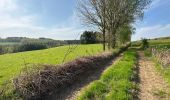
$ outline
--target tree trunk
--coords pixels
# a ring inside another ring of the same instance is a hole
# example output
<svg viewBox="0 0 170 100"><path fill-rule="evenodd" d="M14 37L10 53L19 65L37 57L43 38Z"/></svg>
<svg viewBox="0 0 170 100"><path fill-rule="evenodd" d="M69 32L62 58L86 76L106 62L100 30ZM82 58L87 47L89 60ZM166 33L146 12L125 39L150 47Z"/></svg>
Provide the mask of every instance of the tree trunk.
<svg viewBox="0 0 170 100"><path fill-rule="evenodd" d="M104 52L106 48L105 49L106 45L105 47L106 38L105 35L106 33L104 28L103 31L103 48Z"/></svg>
<svg viewBox="0 0 170 100"><path fill-rule="evenodd" d="M112 35L112 48L115 48L116 46L116 34L114 32Z"/></svg>
<svg viewBox="0 0 170 100"><path fill-rule="evenodd" d="M113 28L112 31L112 42L111 47L114 48L116 47L116 29L118 28Z"/></svg>
<svg viewBox="0 0 170 100"><path fill-rule="evenodd" d="M110 51L111 47L111 33L112 32L108 31L108 48Z"/></svg>

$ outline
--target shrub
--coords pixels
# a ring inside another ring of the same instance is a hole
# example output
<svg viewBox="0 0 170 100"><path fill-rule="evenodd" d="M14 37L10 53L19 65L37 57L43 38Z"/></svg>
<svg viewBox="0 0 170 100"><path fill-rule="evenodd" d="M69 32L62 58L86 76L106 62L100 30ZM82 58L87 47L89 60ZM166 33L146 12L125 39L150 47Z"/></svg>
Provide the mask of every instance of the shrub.
<svg viewBox="0 0 170 100"><path fill-rule="evenodd" d="M84 31L80 38L81 44L88 44L101 43L102 41L102 34L98 32L89 31L85 31L85 33Z"/></svg>
<svg viewBox="0 0 170 100"><path fill-rule="evenodd" d="M149 47L149 43L147 39L142 39L142 49L147 49Z"/></svg>
<svg viewBox="0 0 170 100"><path fill-rule="evenodd" d="M46 45L39 43L29 42L31 43L24 43L18 46L17 51L21 52L22 51L27 51L38 50L45 49L48 47Z"/></svg>

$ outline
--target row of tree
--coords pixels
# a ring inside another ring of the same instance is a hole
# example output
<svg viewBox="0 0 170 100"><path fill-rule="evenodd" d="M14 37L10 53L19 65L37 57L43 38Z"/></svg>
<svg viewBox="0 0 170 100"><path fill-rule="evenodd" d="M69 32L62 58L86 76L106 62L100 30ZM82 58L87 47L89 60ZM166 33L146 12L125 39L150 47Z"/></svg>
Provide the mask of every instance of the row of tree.
<svg viewBox="0 0 170 100"><path fill-rule="evenodd" d="M144 11L151 2L151 0L79 0L78 4L78 9L79 15L81 19L84 24L97 29L102 33L103 37L103 47L104 51L106 47L106 43L108 44L108 48L110 49L115 47L117 45L130 41L131 37L131 36L134 32L134 27L133 29L132 24L138 19L142 19L144 12Z"/></svg>
<svg viewBox="0 0 170 100"><path fill-rule="evenodd" d="M3 39L4 38L0 38L0 54L13 53L26 51L39 50L49 48L61 46L71 44L80 44L80 40L56 40L45 38L41 38L37 39L22 37L10 37Z"/></svg>
<svg viewBox="0 0 170 100"><path fill-rule="evenodd" d="M81 44L89 44L102 43L102 34L98 32L88 31L84 31L80 38Z"/></svg>

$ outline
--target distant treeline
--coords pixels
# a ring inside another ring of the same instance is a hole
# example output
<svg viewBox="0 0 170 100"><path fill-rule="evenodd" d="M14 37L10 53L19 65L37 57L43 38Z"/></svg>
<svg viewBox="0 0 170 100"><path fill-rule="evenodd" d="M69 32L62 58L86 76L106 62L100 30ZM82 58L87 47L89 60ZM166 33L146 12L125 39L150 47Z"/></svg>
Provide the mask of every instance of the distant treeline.
<svg viewBox="0 0 170 100"><path fill-rule="evenodd" d="M39 50L49 48L61 46L71 44L80 44L80 40L56 40L45 38L41 38L37 39L22 37L9 37L5 39L0 38L0 54L11 53L21 52L26 51Z"/></svg>
<svg viewBox="0 0 170 100"><path fill-rule="evenodd" d="M55 47L66 45L73 44L89 44L102 43L102 33L90 31L84 31L80 38L80 40L55 40L47 38L42 38L36 39L32 38L20 37L10 37L3 39L4 38L0 38L0 54L13 53L27 51L38 50L50 48Z"/></svg>
<svg viewBox="0 0 170 100"><path fill-rule="evenodd" d="M166 39L170 39L170 36L166 37L163 37L151 39L147 39L150 40L159 40Z"/></svg>

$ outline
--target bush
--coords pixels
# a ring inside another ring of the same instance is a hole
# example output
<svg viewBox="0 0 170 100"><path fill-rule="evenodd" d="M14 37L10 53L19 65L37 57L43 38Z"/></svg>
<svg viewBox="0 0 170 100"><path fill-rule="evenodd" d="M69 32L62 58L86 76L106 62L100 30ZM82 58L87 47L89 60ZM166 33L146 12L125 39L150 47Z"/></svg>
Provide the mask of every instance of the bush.
<svg viewBox="0 0 170 100"><path fill-rule="evenodd" d="M142 39L142 49L147 49L149 47L149 43L147 39Z"/></svg>
<svg viewBox="0 0 170 100"><path fill-rule="evenodd" d="M29 42L31 43L24 43L18 46L17 50L16 51L20 52L24 51L28 51L37 50L45 49L48 47L46 45L39 43Z"/></svg>
<svg viewBox="0 0 170 100"><path fill-rule="evenodd" d="M90 44L101 43L102 41L102 34L98 32L89 31L85 31L81 36L80 38L81 44Z"/></svg>

